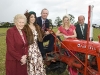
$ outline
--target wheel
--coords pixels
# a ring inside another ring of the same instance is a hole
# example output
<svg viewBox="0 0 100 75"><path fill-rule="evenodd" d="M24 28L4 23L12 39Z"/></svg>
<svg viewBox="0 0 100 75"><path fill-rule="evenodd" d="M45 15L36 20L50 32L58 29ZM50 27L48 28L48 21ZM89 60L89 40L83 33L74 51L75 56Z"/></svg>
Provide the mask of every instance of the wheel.
<svg viewBox="0 0 100 75"><path fill-rule="evenodd" d="M64 63L60 61L56 61L58 62L50 62L52 63L48 66L46 66L46 73L48 73L52 71L53 72L57 72L55 73L59 74L63 73L66 69L67 64Z"/></svg>

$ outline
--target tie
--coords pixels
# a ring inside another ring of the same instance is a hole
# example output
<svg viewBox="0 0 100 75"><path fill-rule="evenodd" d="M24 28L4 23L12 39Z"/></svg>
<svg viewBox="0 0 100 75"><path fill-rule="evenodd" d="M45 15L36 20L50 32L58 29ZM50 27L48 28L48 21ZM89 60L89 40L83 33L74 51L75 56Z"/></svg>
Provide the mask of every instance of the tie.
<svg viewBox="0 0 100 75"><path fill-rule="evenodd" d="M42 28L43 31L45 31L45 21L43 21Z"/></svg>
<svg viewBox="0 0 100 75"><path fill-rule="evenodd" d="M84 36L84 29L82 25L81 26L82 35Z"/></svg>

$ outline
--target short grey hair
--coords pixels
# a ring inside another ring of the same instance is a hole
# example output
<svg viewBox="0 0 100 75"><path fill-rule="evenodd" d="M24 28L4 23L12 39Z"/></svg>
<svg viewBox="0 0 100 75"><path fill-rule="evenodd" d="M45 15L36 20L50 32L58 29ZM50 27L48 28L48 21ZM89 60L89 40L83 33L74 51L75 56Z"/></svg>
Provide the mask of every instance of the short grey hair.
<svg viewBox="0 0 100 75"><path fill-rule="evenodd" d="M27 20L26 16L23 14L17 14L14 18L14 23L17 23L18 19L24 19L25 21L25 25L27 21Z"/></svg>
<svg viewBox="0 0 100 75"><path fill-rule="evenodd" d="M44 8L45 9L42 9L41 13L44 11L42 10L47 10L48 12L49 14L49 12L48 9Z"/></svg>
<svg viewBox="0 0 100 75"><path fill-rule="evenodd" d="M79 17L83 17L85 21L85 17L82 15L78 16L78 18L79 20Z"/></svg>

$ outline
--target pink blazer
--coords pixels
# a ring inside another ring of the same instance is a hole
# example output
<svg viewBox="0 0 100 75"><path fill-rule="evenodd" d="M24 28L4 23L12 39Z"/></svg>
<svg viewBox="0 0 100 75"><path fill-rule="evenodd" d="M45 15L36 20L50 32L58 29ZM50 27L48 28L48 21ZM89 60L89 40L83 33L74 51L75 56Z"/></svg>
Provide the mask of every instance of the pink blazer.
<svg viewBox="0 0 100 75"><path fill-rule="evenodd" d="M26 54L27 56L28 52L28 45L25 34L22 30L22 32L26 43L24 43L20 34L17 28L16 27L16 26L13 27L7 30L6 40L7 48L6 56L6 60L16 60L20 61L21 57Z"/></svg>
<svg viewBox="0 0 100 75"><path fill-rule="evenodd" d="M69 29L67 30L61 26L58 28L59 31L64 34L68 36L73 35L75 33L73 31L76 29L74 25L70 25Z"/></svg>

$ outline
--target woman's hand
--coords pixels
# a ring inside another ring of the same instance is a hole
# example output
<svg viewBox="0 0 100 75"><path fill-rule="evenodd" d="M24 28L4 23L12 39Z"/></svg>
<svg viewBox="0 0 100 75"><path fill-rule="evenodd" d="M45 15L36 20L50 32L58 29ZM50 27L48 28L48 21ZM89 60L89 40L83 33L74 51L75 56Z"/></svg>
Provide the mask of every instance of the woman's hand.
<svg viewBox="0 0 100 75"><path fill-rule="evenodd" d="M69 38L70 37L63 34L64 39L65 38Z"/></svg>
<svg viewBox="0 0 100 75"><path fill-rule="evenodd" d="M22 56L20 62L21 60L21 65L22 65L26 64L27 56L28 55L24 55Z"/></svg>

